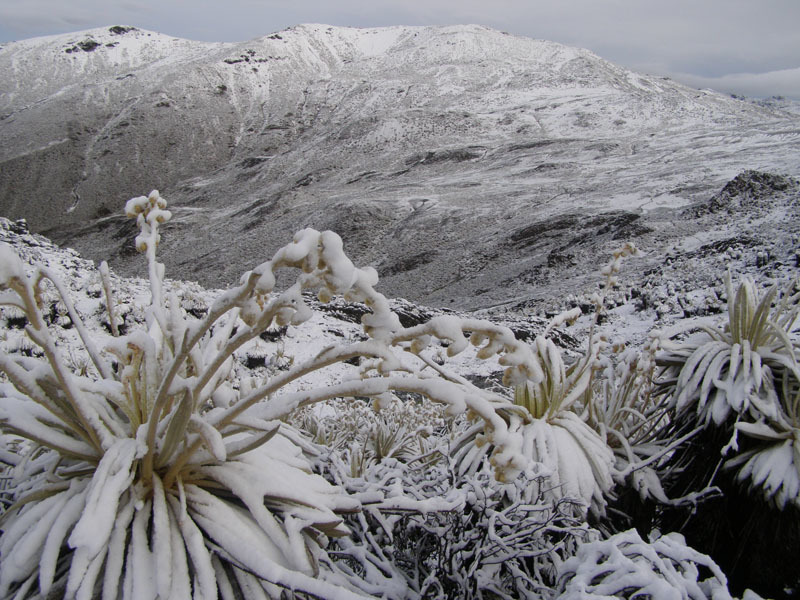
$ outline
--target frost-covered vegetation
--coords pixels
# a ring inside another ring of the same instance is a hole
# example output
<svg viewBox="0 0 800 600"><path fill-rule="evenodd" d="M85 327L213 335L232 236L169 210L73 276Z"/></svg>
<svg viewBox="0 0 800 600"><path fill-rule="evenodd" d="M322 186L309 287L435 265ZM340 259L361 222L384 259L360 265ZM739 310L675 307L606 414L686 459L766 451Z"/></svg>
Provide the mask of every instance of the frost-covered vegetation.
<svg viewBox="0 0 800 600"><path fill-rule="evenodd" d="M577 309L560 314L531 342L521 342L507 326L447 313L405 326L376 287L377 273L352 265L337 234L307 230L215 298L199 288L168 281L156 255L161 227L171 216L158 192L129 201L125 212L138 221L137 249L147 255L147 287L117 279L103 263L89 284L78 267L58 268L22 249L0 244L0 297L3 353L0 357L0 460L3 466L0 550L0 597L153 598L605 598L609 597L728 598L749 588L772 596L792 593L799 581L793 564L769 570L769 583L736 565L742 555L762 563L774 556L741 516L751 510L765 527L781 528L784 561L800 553L800 348L796 329L800 298L796 283L763 291L751 280L727 284L727 319L716 324L704 318L652 333L640 349L608 343L598 324L607 310L607 295L595 294L583 351L564 352L554 334L583 313ZM359 325L319 317L334 297L360 305ZM602 272L604 290L613 291L623 261L638 251L625 244ZM720 518L739 545L732 549L706 542L707 526ZM292 330L311 330L301 344L291 345Z"/></svg>

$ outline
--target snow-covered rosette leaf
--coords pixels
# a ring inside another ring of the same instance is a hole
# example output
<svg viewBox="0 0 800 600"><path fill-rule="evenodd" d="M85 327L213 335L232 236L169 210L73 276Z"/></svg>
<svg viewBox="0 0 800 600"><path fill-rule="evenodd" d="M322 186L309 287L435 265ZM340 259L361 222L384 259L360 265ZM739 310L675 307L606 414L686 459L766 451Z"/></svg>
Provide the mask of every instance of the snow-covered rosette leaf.
<svg viewBox="0 0 800 600"><path fill-rule="evenodd" d="M674 406L680 411L695 410L701 423L720 425L726 421L731 414L740 414L749 410L768 418L776 418L778 411L778 398L772 385L770 368L763 363L761 354L753 349L747 340L742 344L712 339L693 347L677 350L667 356L660 357L662 364L682 364L673 395Z"/></svg>
<svg viewBox="0 0 800 600"><path fill-rule="evenodd" d="M735 426L739 433L756 442L756 447L743 452L726 462L726 468L738 468L737 479L748 484L755 489L760 489L765 499L772 502L780 509L784 509L787 503L800 507L800 429L792 427L784 427L780 432L764 423L739 423Z"/></svg>
<svg viewBox="0 0 800 600"><path fill-rule="evenodd" d="M794 293L792 286L779 298L775 286L761 296L754 283L746 278L735 292L728 275L728 321L724 328L693 324L699 331L683 341L661 340L667 351L657 356L657 361L663 368L655 387L674 411L674 424L684 430L710 428L720 432L719 438L731 437L726 445L707 449L726 459L725 466L729 469L738 469L736 477L782 509L788 503L798 504L800 456L798 452L797 432L800 427L800 346L796 338L796 325L800 309L800 293ZM680 450L675 456L676 463L697 460Z"/></svg>
<svg viewBox="0 0 800 600"><path fill-rule="evenodd" d="M539 420L527 426L524 433L525 443L523 447L525 454L529 449L533 459L542 463L555 474L550 483L558 486L552 490L557 496L579 498L592 508L594 513L602 513L606 502L605 497L613 486L612 470L614 465L613 453L605 441L574 413L566 411L548 422Z"/></svg>
<svg viewBox="0 0 800 600"><path fill-rule="evenodd" d="M732 415L739 415L749 419L774 421L781 419L781 399L774 383L786 375L798 380L800 373L797 362L798 345L789 338L800 311L800 294L787 293L773 306L778 291L773 287L760 298L753 281L745 278L735 292L728 274L728 321L724 329L699 324L700 333L682 342L664 342L667 352L658 356L658 362L664 369L661 380L662 387L670 392L672 406L684 413L695 411L700 423L721 425Z"/></svg>

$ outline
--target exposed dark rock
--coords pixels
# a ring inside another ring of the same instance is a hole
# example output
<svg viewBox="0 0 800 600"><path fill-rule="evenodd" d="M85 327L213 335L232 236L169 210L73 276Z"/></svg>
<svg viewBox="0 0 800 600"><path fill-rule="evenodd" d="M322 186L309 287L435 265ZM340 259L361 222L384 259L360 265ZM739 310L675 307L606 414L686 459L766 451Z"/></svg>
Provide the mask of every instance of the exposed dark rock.
<svg viewBox="0 0 800 600"><path fill-rule="evenodd" d="M402 299L392 299L390 303L391 310L397 314L403 327L412 327L426 322L435 316L450 313L445 309L428 309L414 304ZM363 315L373 312L367 306L360 303L350 303L335 299L329 303L319 304L317 308L330 315L345 322L360 323Z"/></svg>
<svg viewBox="0 0 800 600"><path fill-rule="evenodd" d="M566 230L574 230L581 219L577 214L566 214L543 221L540 221L518 230L509 236L509 241L519 248L524 248L539 243L544 236L551 236Z"/></svg>
<svg viewBox="0 0 800 600"><path fill-rule="evenodd" d="M295 188L300 187L304 187L309 185L313 182L314 178L314 174L309 173L305 175L296 181L294 186Z"/></svg>
<svg viewBox="0 0 800 600"><path fill-rule="evenodd" d="M750 248L758 244L759 241L746 235L737 235L735 236L704 245L695 251L686 254L687 257L701 257L716 254L720 254L732 249Z"/></svg>
<svg viewBox="0 0 800 600"><path fill-rule="evenodd" d="M371 178L378 174L377 172L373 171L368 171L358 175L357 177L351 179L346 182L348 185L356 183L365 179Z"/></svg>
<svg viewBox="0 0 800 600"><path fill-rule="evenodd" d="M512 145L508 149L509 152L516 152L521 150L525 150L543 148L555 144L564 142L568 140L543 139L528 142L524 142Z"/></svg>
<svg viewBox="0 0 800 600"><path fill-rule="evenodd" d="M562 253L556 249L554 249L548 254L547 261L547 266L550 268L558 268L566 266L573 266L576 264L573 255L566 253Z"/></svg>
<svg viewBox="0 0 800 600"><path fill-rule="evenodd" d="M594 238L610 234L612 240L629 240L653 231L650 227L638 223L642 215L629 212L611 212L584 218L577 214L565 214L532 224L516 231L508 239L515 247L520 249L540 245L552 238L570 236L569 241L559 249L551 250L553 264L548 266L560 266L570 261L559 259L559 256L565 257L563 250L575 244L582 245Z"/></svg>
<svg viewBox="0 0 800 600"><path fill-rule="evenodd" d="M741 196L748 198L763 198L771 196L774 192L787 190L798 185L797 180L787 177L770 173L749 170L742 173L725 185L718 196L726 196L731 198Z"/></svg>
<svg viewBox="0 0 800 600"><path fill-rule="evenodd" d="M98 48L101 44L96 41L91 39L87 39L77 44L78 47L85 52L91 52Z"/></svg>
<svg viewBox="0 0 800 600"><path fill-rule="evenodd" d="M30 231L26 219L18 219L9 226L9 231L18 235L25 235L30 233Z"/></svg>
<svg viewBox="0 0 800 600"><path fill-rule="evenodd" d="M252 168L269 160L269 157L260 156L248 157L250 158L245 159L239 163L239 166L243 168L248 169Z"/></svg>
<svg viewBox="0 0 800 600"><path fill-rule="evenodd" d="M137 27L116 25L109 28L109 32L116 35L123 35L129 32L133 31L137 31Z"/></svg>

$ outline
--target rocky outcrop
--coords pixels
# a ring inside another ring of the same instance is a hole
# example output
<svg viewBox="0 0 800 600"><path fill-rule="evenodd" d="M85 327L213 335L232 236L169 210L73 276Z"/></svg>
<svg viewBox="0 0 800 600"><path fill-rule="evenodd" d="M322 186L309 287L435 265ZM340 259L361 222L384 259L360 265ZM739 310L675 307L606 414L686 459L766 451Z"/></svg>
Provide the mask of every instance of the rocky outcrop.
<svg viewBox="0 0 800 600"><path fill-rule="evenodd" d="M729 214L740 211L757 212L769 204L773 204L780 198L786 195L800 196L800 181L792 177L753 170L746 170L727 183L718 193L713 195L710 199L686 212L695 217L703 214L724 212Z"/></svg>

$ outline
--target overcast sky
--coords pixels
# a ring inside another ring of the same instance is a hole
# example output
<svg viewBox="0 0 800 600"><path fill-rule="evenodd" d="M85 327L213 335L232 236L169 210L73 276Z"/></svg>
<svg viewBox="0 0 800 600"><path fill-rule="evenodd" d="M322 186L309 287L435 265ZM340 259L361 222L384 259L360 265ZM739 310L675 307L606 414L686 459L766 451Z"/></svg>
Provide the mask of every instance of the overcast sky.
<svg viewBox="0 0 800 600"><path fill-rule="evenodd" d="M296 24L309 22L358 27L476 23L517 34L589 48L602 57L635 70L669 76L692 85L753 96L782 95L800 100L800 0L120 0L0 0L0 42L117 24L131 25L183 38L208 41L246 41Z"/></svg>

